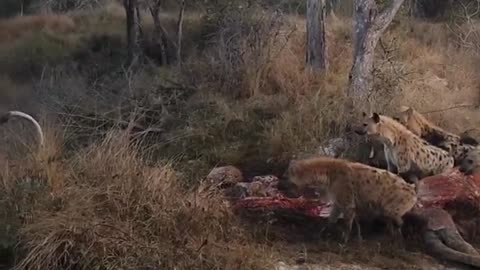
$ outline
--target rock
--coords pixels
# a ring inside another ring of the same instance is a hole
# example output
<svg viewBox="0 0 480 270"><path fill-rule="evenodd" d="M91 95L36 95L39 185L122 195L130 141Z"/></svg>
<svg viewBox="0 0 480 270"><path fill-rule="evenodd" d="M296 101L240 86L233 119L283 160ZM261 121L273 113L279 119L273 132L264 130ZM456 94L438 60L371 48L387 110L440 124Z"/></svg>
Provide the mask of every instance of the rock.
<svg viewBox="0 0 480 270"><path fill-rule="evenodd" d="M265 176L256 176L252 178L252 182L261 182L267 184L274 185L278 184L279 178L273 175L267 175Z"/></svg>
<svg viewBox="0 0 480 270"><path fill-rule="evenodd" d="M230 186L243 181L244 179L241 171L237 168L233 166L222 166L224 167L219 167L212 169L212 170L207 176L207 182L212 185L217 186L223 186L225 185Z"/></svg>
<svg viewBox="0 0 480 270"><path fill-rule="evenodd" d="M274 267L275 270L374 270L387 269L374 266L340 262L333 262L328 264L322 263L301 264L301 265L296 264L292 265L287 264L283 261L279 261ZM412 257L414 257L416 262L414 269L435 270L452 270L471 269L465 267L461 265L444 265L437 262L431 260L427 257L421 256L423 255L412 254Z"/></svg>
<svg viewBox="0 0 480 270"><path fill-rule="evenodd" d="M252 182L241 182L236 184L232 187L228 189L228 192L226 192L226 195L234 199L239 199L247 197L275 197L279 192L276 186L276 182L254 181Z"/></svg>
<svg viewBox="0 0 480 270"><path fill-rule="evenodd" d="M266 195L264 190L264 186L261 182L257 181L250 183L247 185L249 186L248 191L250 197L265 197Z"/></svg>
<svg viewBox="0 0 480 270"><path fill-rule="evenodd" d="M368 266L352 264L342 263L338 262L334 264L330 265L320 264L312 264L290 265L285 264L287 263L282 262L278 262L274 269L277 270L380 270L380 268Z"/></svg>
<svg viewBox="0 0 480 270"><path fill-rule="evenodd" d="M252 180L252 181L249 185L249 187L248 192L250 196L259 197L271 197L276 196L279 192L277 186L279 182L279 180L276 176L272 175L267 175L265 176L255 176Z"/></svg>
<svg viewBox="0 0 480 270"><path fill-rule="evenodd" d="M248 184L250 183L246 183L240 182L242 183L237 183L237 184L231 187L225 189L224 194L227 198L234 200L237 200L245 198L249 196L248 188Z"/></svg>
<svg viewBox="0 0 480 270"><path fill-rule="evenodd" d="M335 138L328 140L327 143L319 147L318 154L322 156L334 157L338 157L345 152L345 151L348 147L349 143L348 142L345 138Z"/></svg>
<svg viewBox="0 0 480 270"><path fill-rule="evenodd" d="M232 166L214 168L207 177L207 181L213 186L227 186L224 193L226 197L235 200L241 199L247 197L267 197L276 196L278 193L277 185L279 180L275 175L257 176L253 177L252 182L242 182L243 178L241 172L236 168Z"/></svg>
<svg viewBox="0 0 480 270"><path fill-rule="evenodd" d="M249 183L248 194L251 197L271 197L275 196L278 192L276 188L266 183L258 181L254 181L256 182Z"/></svg>
<svg viewBox="0 0 480 270"><path fill-rule="evenodd" d="M276 186L278 182L278 178L274 176L258 176L253 179L255 181L249 182L240 182L231 187L226 190L225 195L233 199L239 199L247 197L272 197L276 196L279 192Z"/></svg>

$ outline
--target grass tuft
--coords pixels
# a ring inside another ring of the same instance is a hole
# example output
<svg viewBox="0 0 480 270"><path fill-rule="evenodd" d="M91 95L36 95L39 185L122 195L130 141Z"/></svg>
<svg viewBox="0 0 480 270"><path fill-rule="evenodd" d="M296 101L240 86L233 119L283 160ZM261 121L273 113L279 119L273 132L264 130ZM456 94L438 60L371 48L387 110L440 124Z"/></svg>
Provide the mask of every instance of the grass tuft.
<svg viewBox="0 0 480 270"><path fill-rule="evenodd" d="M187 190L182 187L180 177L168 162L147 167L132 146L128 145L125 136L117 132L112 132L101 142L95 144L66 161L65 169L68 173L64 180L65 186L60 194L32 212L32 219L18 232L21 240L20 246L26 253L15 269L110 269L114 268L131 269L171 268L185 269L271 269L275 253L267 246L255 244L219 195L200 190ZM53 202L61 203L54 208Z"/></svg>

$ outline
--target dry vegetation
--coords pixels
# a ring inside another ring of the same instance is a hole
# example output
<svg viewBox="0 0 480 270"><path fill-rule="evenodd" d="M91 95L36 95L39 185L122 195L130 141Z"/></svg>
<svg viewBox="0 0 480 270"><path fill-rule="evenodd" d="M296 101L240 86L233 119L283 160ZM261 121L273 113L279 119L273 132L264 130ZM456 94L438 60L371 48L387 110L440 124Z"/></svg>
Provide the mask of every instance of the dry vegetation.
<svg viewBox="0 0 480 270"><path fill-rule="evenodd" d="M148 60L131 67L125 67L124 11L121 6L110 3L98 9L73 11L60 16L21 17L0 21L0 110L19 109L43 117L48 132L47 147L34 155L18 140L29 141L28 136L13 134L28 127L14 122L1 129L0 154L10 158L1 162L0 202L3 210L0 240L8 253L15 251L17 269L174 269L270 269L289 249L284 242L271 242L246 228L216 194L205 190L201 180L215 164L236 164L249 174L282 173L286 163L294 155L315 153L322 142L343 132L347 123L343 108L351 60L351 22L345 17L329 17L328 34L330 71L322 76L308 73L304 67L305 22L300 16L260 12L256 7L229 10L222 15L187 12L184 33L184 62L181 72L175 67L159 67ZM478 106L480 56L475 49L459 41L457 32L446 24L423 22L400 18L382 39L376 67L374 103L379 111L389 112L400 104L412 105L425 113L461 104ZM472 106L427 114L433 121L457 133L479 125L480 113ZM324 262L331 263L329 255L337 260L368 262L372 254L348 253L344 248L326 246L320 253L331 251ZM172 37L177 17L162 13L161 19ZM389 258L388 265L394 265L399 254L376 250L377 256ZM145 12L143 23L146 36L151 32L152 23ZM413 262L402 262L401 266L411 270ZM373 263L379 266L386 261L376 258ZM465 27L479 25L468 22Z"/></svg>
<svg viewBox="0 0 480 270"><path fill-rule="evenodd" d="M33 166L30 184L39 184L29 196L22 194L21 181L7 182L5 178L1 193L10 197L23 215L28 213L19 232L21 248L28 251L17 266L18 269L114 269L120 267L124 269L152 269L160 267L167 269L223 269L223 265L229 269L271 269L274 253L270 248L256 244L249 234L241 227L236 218L218 195L204 191L190 191L182 187L180 177L168 163L147 165L129 145L124 134L111 132L103 140L79 152L67 160L57 161L44 161L35 157L26 163ZM22 197L38 201L38 205L30 212L24 207L31 207L28 201L23 201ZM8 179L15 179L16 172L12 171ZM54 194L49 194L47 187L52 187ZM63 155L59 150L56 155Z"/></svg>

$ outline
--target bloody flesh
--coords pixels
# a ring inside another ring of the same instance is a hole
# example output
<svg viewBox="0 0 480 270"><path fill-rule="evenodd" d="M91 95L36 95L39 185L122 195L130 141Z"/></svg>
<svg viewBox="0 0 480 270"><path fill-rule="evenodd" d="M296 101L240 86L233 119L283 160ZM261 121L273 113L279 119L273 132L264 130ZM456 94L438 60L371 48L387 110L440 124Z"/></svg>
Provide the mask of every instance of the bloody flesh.
<svg viewBox="0 0 480 270"><path fill-rule="evenodd" d="M480 209L480 176L465 176L456 169L454 169L444 174L432 176L422 179L419 184L418 189L418 202L415 208L443 208L454 205L467 205L476 209ZM286 210L314 218L327 218L330 214L332 207L332 202L324 202L317 200L309 200L302 197L296 198L289 198L282 195L274 197L249 197L239 200L235 203L234 207L238 209L259 210Z"/></svg>

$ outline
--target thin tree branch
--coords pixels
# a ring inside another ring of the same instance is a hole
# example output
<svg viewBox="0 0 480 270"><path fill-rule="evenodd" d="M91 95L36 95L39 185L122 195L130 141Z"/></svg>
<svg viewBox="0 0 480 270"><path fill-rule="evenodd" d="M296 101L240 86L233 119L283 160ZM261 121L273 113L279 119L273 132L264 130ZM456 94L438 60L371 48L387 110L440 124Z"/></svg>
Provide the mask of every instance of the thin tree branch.
<svg viewBox="0 0 480 270"><path fill-rule="evenodd" d="M402 4L403 4L404 0L393 0L389 7L388 7L380 14L378 16L375 20L373 25L372 28L373 31L378 31L382 34L388 26L392 21Z"/></svg>
<svg viewBox="0 0 480 270"><path fill-rule="evenodd" d="M474 108L479 106L475 104L459 104L457 105L451 106L446 108L434 110L430 111L422 112L422 114L428 114L433 113L442 112L455 109L462 108Z"/></svg>
<svg viewBox="0 0 480 270"><path fill-rule="evenodd" d="M183 28L184 15L185 7L185 0L182 0L181 2L181 6L178 18L177 27L177 52L176 50L177 56L177 63L180 68L182 60L181 57L182 52L182 48Z"/></svg>

